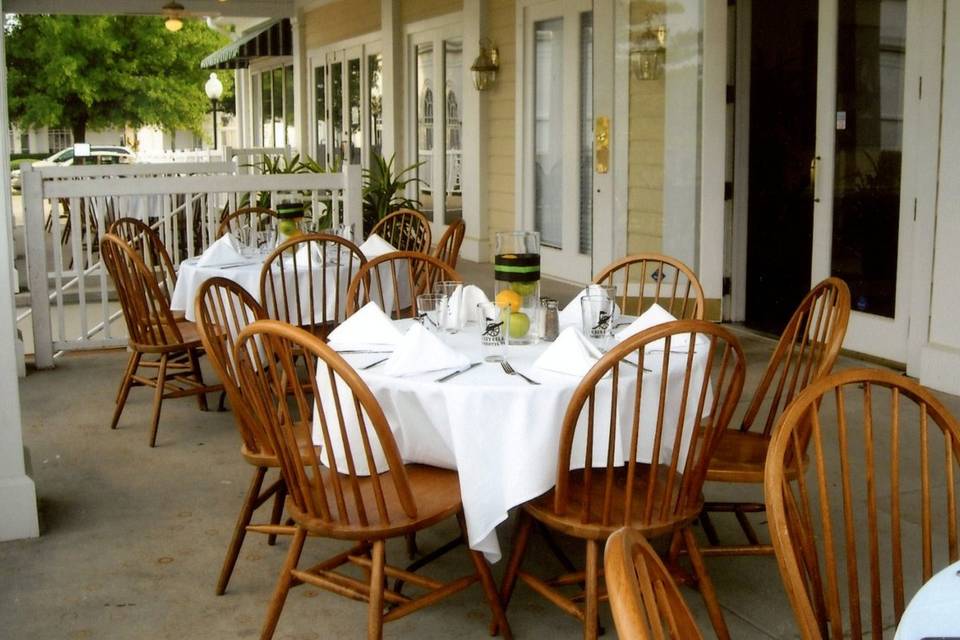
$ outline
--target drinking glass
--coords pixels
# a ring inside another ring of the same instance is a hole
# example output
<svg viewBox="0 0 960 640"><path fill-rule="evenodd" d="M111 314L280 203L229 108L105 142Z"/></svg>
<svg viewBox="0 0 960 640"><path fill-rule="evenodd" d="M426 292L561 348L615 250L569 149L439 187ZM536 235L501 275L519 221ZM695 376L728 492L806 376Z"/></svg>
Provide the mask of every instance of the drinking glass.
<svg viewBox="0 0 960 640"><path fill-rule="evenodd" d="M439 281L434 284L433 290L435 294L445 295L447 303L443 326L444 330L450 334L454 334L463 328L464 322L461 306L463 287L463 283L455 281Z"/></svg>
<svg viewBox="0 0 960 640"><path fill-rule="evenodd" d="M584 335L596 342L601 342L612 336L614 301L604 293L598 295L589 295L581 297L582 327Z"/></svg>
<svg viewBox="0 0 960 640"><path fill-rule="evenodd" d="M504 361L506 357L507 335L509 324L510 306L500 306L491 302L485 302L478 305L481 315L481 352L485 361L490 362L497 362Z"/></svg>
<svg viewBox="0 0 960 640"><path fill-rule="evenodd" d="M253 228L248 226L239 226L232 234L238 249L242 257L247 258L252 257L255 252L253 245Z"/></svg>
<svg viewBox="0 0 960 640"><path fill-rule="evenodd" d="M446 304L447 300L445 295L431 293L429 294L420 294L416 296L416 305L417 311L416 318L425 329L432 333L442 333L444 324L444 317L446 314Z"/></svg>
<svg viewBox="0 0 960 640"><path fill-rule="evenodd" d="M349 224L344 223L344 224L337 225L335 233L338 236L352 242L354 241L355 234L354 231L354 224L351 223Z"/></svg>

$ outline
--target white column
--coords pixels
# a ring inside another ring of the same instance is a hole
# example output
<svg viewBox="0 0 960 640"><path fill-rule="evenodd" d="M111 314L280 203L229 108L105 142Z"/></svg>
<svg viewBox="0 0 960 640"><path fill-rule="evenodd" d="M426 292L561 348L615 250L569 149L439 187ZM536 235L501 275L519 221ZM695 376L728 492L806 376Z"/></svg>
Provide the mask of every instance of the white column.
<svg viewBox="0 0 960 640"><path fill-rule="evenodd" d="M295 16L291 18L291 23L293 38L294 90L294 102L295 106L294 119L296 130L296 140L288 141L288 145L296 147L301 154L309 153L309 140L308 119L309 107L308 102L307 79L309 75L304 38L304 22L302 9L298 9Z"/></svg>
<svg viewBox="0 0 960 640"><path fill-rule="evenodd" d="M466 226L466 233L461 250L463 257L471 261L486 262L489 258L489 222L487 202L487 166L488 156L487 147L488 133L487 100L483 93L475 89L469 68L479 53L479 41L486 33L487 0L463 0L463 71L465 75L463 86L462 168L463 216Z"/></svg>
<svg viewBox="0 0 960 640"><path fill-rule="evenodd" d="M389 158L395 154L399 155L401 143L400 136L403 124L402 91L403 74L402 53L402 39L400 29L399 0L381 0L381 37L383 61L383 94L382 153L385 158Z"/></svg>
<svg viewBox="0 0 960 640"><path fill-rule="evenodd" d="M6 301L7 311L0 313L0 404L3 408L3 416L0 420L0 541L39 536L35 485L25 472L18 380L15 366L16 358L15 335L15 309L13 292L12 211L10 184L9 139L6 133L9 128L4 34L0 30L0 132L5 132L0 137L0 200L2 204L2 219L0 223L0 301ZM0 0L0 17L5 17L2 12L2 0Z"/></svg>

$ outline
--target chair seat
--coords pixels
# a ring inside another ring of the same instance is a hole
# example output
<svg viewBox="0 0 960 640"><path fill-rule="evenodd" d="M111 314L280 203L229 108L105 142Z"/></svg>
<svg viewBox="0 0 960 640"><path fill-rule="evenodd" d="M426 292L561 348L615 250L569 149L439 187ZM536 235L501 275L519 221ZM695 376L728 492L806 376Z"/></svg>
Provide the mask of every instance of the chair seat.
<svg viewBox="0 0 960 640"><path fill-rule="evenodd" d="M570 473L569 508L565 514L559 515L554 510L555 493L553 489L529 502L524 507L531 516L564 534L583 539L604 540L617 529L628 526L638 530L646 536L654 537L668 533L678 526L693 521L698 515L704 502L701 495L681 512L652 515L650 519L643 521L643 507L646 502L650 464L637 465L633 491L631 521L626 522L624 510L626 503L626 467L616 468L608 525L602 525L595 522L583 525L584 472L580 470ZM592 474L590 503L593 516L590 520L600 520L604 502L603 494L606 487L604 469L594 469ZM669 470L665 465L660 465L652 504L660 504L667 485ZM681 483L682 477L678 473L673 482L674 490Z"/></svg>
<svg viewBox="0 0 960 640"><path fill-rule="evenodd" d="M389 472L380 474L380 485L383 490L383 498L390 518L389 522L383 520L375 508L367 507L367 525L361 525L348 475L341 475L340 479L345 495L345 505L350 525L328 523L319 518L314 518L299 510L288 497L286 506L288 514L299 524L309 531L328 537L351 540L366 540L395 537L425 528L457 513L462 506L457 472L424 465L413 464L405 466L410 489L415 499L418 511L416 517L410 518L404 513ZM363 504L375 506L374 485L370 477L359 478L358 487L364 496ZM337 510L337 503L329 470L321 466L328 505L331 510Z"/></svg>
<svg viewBox="0 0 960 640"><path fill-rule="evenodd" d="M771 437L752 432L728 429L721 438L709 463L707 474L707 481L751 483L763 483L764 464Z"/></svg>

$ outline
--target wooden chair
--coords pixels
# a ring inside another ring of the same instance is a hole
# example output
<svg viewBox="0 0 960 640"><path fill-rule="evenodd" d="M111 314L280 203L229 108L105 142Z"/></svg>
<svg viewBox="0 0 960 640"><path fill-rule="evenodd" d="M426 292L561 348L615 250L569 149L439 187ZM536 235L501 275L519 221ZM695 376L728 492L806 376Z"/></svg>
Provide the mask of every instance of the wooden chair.
<svg viewBox="0 0 960 640"><path fill-rule="evenodd" d="M263 231L269 228L275 228L277 224L277 212L267 207L244 207L223 216L220 221L217 233L218 238L229 233L235 233L241 228L249 228Z"/></svg>
<svg viewBox="0 0 960 640"><path fill-rule="evenodd" d="M358 247L349 241L336 236L320 234L302 234L291 239L279 246L263 263L260 280L260 296L268 316L309 330L324 339L347 315L347 294L349 285L366 261Z"/></svg>
<svg viewBox="0 0 960 640"><path fill-rule="evenodd" d="M607 541L604 556L605 581L615 624L619 637L641 640L701 640L702 636L690 611L669 572L657 554L644 537L636 531L625 527L614 532Z"/></svg>
<svg viewBox="0 0 960 640"><path fill-rule="evenodd" d="M386 216L377 222L371 230L370 235L375 233L393 246L397 251L412 251L427 254L431 246L431 230L429 220L420 212L410 209L401 209Z"/></svg>
<svg viewBox="0 0 960 640"><path fill-rule="evenodd" d="M281 476L263 490L265 477L271 469L279 469L280 464L267 431L255 417L251 408L241 391L234 358L236 338L241 330L254 321L268 318L266 312L244 288L232 280L216 276L205 281L198 290L196 301L197 328L206 353L228 396L242 443L241 454L247 463L254 467L254 472L240 511L217 584L216 595L222 595L225 591L238 557L247 531L268 534L268 544L274 545L277 533L292 535L293 527L280 525L286 488ZM273 506L269 524L250 524L255 510L268 501L273 497ZM312 446L307 433L303 433L302 447L307 448Z"/></svg>
<svg viewBox="0 0 960 640"><path fill-rule="evenodd" d="M596 284L616 287L619 306L623 314L637 316L655 303L659 305L678 319L704 319L705 303L702 287L693 271L679 260L665 255L649 253L631 255L617 261L604 268L592 281Z"/></svg>
<svg viewBox="0 0 960 640"><path fill-rule="evenodd" d="M368 639L381 638L383 623L398 619L480 581L493 613L508 639L510 633L487 562L480 552L469 551L475 572L445 584L386 564L385 541L431 526L449 517L457 517L464 541L466 537L457 473L453 471L402 462L389 425L376 398L350 365L318 338L302 330L274 320L258 321L242 331L235 353L242 388L258 419L269 431L289 491L286 506L297 527L267 613L261 638L272 638L290 586L305 583L368 603ZM352 542L353 547L308 569L297 568L307 534ZM311 448L303 455L298 429L309 431L311 424L324 444L323 455ZM415 598L386 587L386 577L399 578L407 584L426 590L426 594ZM311 389L287 383L296 377L302 353ZM357 579L335 570L346 563L360 567L366 579ZM376 470L374 459L379 453L384 461L383 473ZM351 438L348 424L356 425Z"/></svg>
<svg viewBox="0 0 960 640"><path fill-rule="evenodd" d="M599 572L599 548L618 527L630 526L646 537L672 536L672 547L685 546L717 635L723 640L729 637L715 593L691 529L703 505L701 492L709 459L737 403L743 385L745 366L743 352L733 335L719 325L697 320L669 322L636 334L610 350L586 375L572 397L563 421L559 444L556 487L522 506L512 553L501 586L501 598L506 608L518 578L584 624L584 638L595 640L598 634ZM586 569L546 580L520 569L534 522L586 542ZM644 346L665 338L662 356L645 355ZM687 333L693 334L687 349L671 353L671 344ZM568 597L560 588L585 584L585 590ZM659 370L659 380L644 376L646 365ZM619 448L626 462L621 464L612 453ZM693 345L699 343L700 354L694 358ZM619 425L610 419L620 413ZM637 461L640 455L655 463Z"/></svg>
<svg viewBox="0 0 960 640"><path fill-rule="evenodd" d="M466 225L462 219L457 219L447 227L440 239L433 255L437 259L445 263L452 269L456 269L457 264L461 247L465 234Z"/></svg>
<svg viewBox="0 0 960 640"><path fill-rule="evenodd" d="M850 295L847 285L839 278L828 278L817 285L807 294L794 313L783 332L740 425L725 431L707 470L707 481L762 485L767 452L777 419L793 398L809 385L829 374L839 354L845 334L850 314ZM704 548L703 555L748 555L773 554L773 546L761 543L746 514L766 511L763 502L715 502L707 501L701 521L713 546ZM745 545L721 545L709 516L710 512L733 512L749 543Z"/></svg>
<svg viewBox="0 0 960 640"><path fill-rule="evenodd" d="M355 275L347 293L347 317L372 300L377 303L393 319L414 317L416 313L416 295L432 292L433 284L440 281L463 281L462 277L448 265L434 257L417 252L403 251L384 254L365 263Z"/></svg>
<svg viewBox="0 0 960 640"><path fill-rule="evenodd" d="M131 354L118 393L111 428L116 428L132 386L149 386L155 388L150 443L151 447L155 446L162 400L196 394L200 410L207 410L205 393L223 390L221 385L209 386L204 383L199 365L200 340L194 324L185 320L176 320L170 310L169 301L157 281L155 271L148 267L135 249L115 234L106 234L101 241L101 256L114 282L128 331ZM153 377L138 376L139 368L157 369L157 375Z"/></svg>
<svg viewBox="0 0 960 640"><path fill-rule="evenodd" d="M886 370L852 369L833 374L804 389L783 413L768 453L764 482L770 529L779 569L803 639L860 637L869 632L873 638L887 637L900 620L909 597L940 568L958 560L958 480L960 476L960 425L932 393L910 379ZM790 474L798 459L808 454L811 461L804 473Z"/></svg>
<svg viewBox="0 0 960 640"><path fill-rule="evenodd" d="M161 290L169 301L171 297L176 284L177 274L169 254L160 236L152 227L137 219L129 217L125 217L116 220L108 227L108 232L126 241L132 248L138 252L146 266L154 273ZM178 319L182 319L181 313Z"/></svg>

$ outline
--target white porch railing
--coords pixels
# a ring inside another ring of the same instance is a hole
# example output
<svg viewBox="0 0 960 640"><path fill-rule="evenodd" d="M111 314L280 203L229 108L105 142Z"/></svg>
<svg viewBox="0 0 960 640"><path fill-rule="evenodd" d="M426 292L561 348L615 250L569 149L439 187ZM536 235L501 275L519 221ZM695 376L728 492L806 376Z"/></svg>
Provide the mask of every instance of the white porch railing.
<svg viewBox="0 0 960 640"><path fill-rule="evenodd" d="M360 167L346 167L342 174L237 175L234 162L209 163L25 169L22 174L28 280L31 296L31 309L17 320L31 316L36 367L51 368L56 352L126 344L110 326L122 315L111 307L112 283L100 260L99 240L116 218L128 216L143 220L159 232L175 264L201 253L214 239L222 214L257 201L271 205L290 192L310 200L311 227L316 228L340 221L363 227ZM67 307L72 307L77 326L67 322Z"/></svg>

